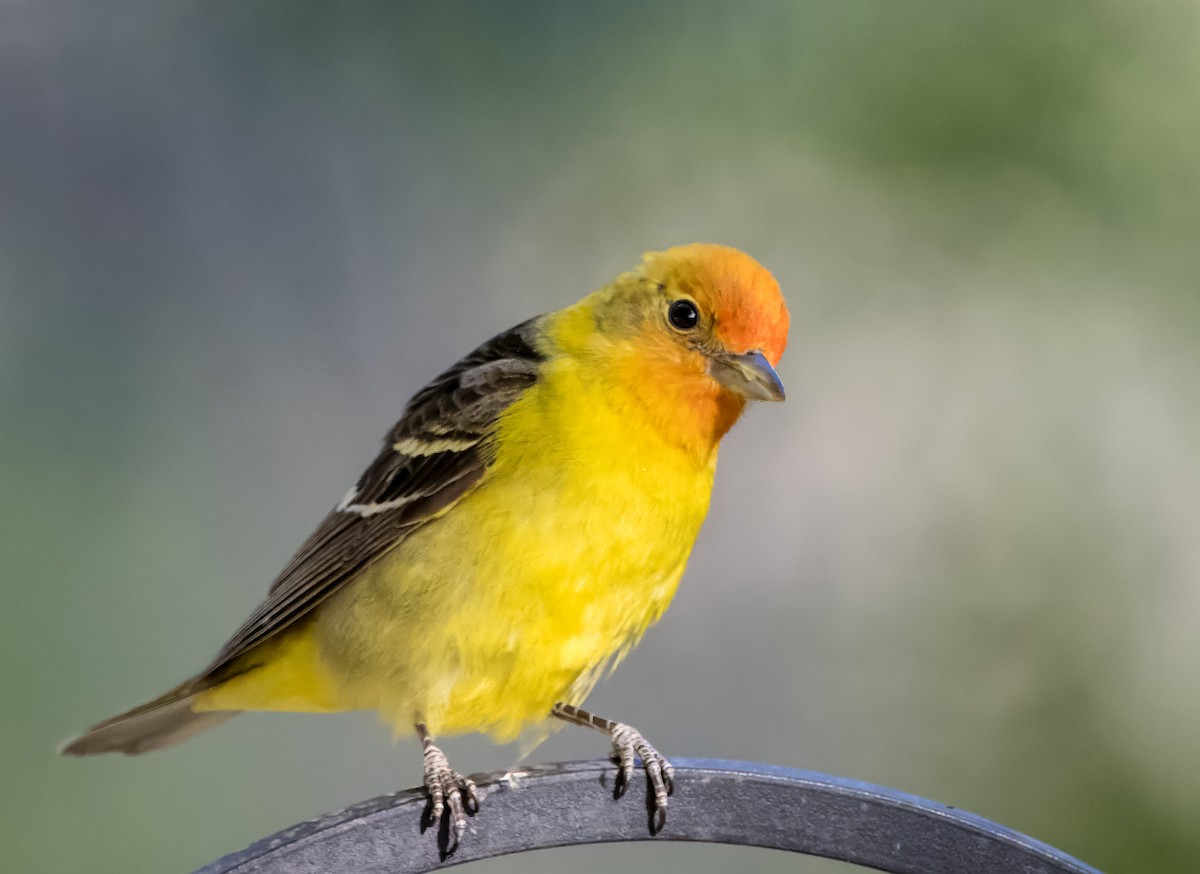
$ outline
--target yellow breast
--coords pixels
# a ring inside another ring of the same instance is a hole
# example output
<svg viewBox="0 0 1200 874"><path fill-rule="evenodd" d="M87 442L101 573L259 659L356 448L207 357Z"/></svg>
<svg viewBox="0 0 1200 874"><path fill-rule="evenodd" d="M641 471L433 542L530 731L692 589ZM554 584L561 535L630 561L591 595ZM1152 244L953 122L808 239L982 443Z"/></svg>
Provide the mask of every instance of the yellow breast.
<svg viewBox="0 0 1200 874"><path fill-rule="evenodd" d="M569 369L550 373L505 414L497 440L497 457L484 482L439 520L427 526L323 608L316 624L324 662L340 677L347 706L376 708L401 732L421 718L438 734L483 730L508 740L529 723L544 720L555 701L581 702L606 665L620 657L665 610L674 593L708 506L716 452L701 458L668 445L654 429L637 427L635 411Z"/></svg>
<svg viewBox="0 0 1200 874"><path fill-rule="evenodd" d="M575 357L550 361L542 378L503 415L494 444L497 456L481 483L441 517L429 523L319 607L314 617L261 648L258 668L205 695L203 707L312 710L375 709L401 734L421 720L436 734L484 731L504 741L547 718L554 702L580 703L607 666L614 664L662 614L672 598L708 506L716 460L716 440L685 444L664 434L660 411L648 410L642 396L598 377L612 368L590 370Z"/></svg>

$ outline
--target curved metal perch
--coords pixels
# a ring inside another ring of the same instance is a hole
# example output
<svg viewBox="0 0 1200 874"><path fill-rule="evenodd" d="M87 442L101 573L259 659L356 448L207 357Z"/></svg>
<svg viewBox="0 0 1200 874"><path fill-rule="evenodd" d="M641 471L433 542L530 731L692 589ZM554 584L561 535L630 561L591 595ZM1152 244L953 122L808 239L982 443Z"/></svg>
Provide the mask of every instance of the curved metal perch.
<svg viewBox="0 0 1200 874"><path fill-rule="evenodd" d="M641 780L620 800L613 799L614 765L603 760L532 767L521 774L515 788L499 774L478 777L482 805L459 849L443 860L434 831L422 833L420 823L427 802L423 788L375 798L275 834L201 869L197 874L293 874L429 872L456 864L534 849L594 843L645 840L694 841L765 847L826 857L898 874L1096 874L1100 872L1053 848L980 817L894 790L815 772L759 764L703 759L676 759L676 785L666 826L657 837L650 834Z"/></svg>

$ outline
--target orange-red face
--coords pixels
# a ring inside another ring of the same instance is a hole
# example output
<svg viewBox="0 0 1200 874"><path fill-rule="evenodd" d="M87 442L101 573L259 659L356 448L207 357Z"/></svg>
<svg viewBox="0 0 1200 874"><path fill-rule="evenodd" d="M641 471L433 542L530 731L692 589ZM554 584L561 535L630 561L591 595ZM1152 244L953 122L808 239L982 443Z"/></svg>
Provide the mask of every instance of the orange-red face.
<svg viewBox="0 0 1200 874"><path fill-rule="evenodd" d="M747 400L782 401L785 391L774 369L787 345L789 314L774 277L756 261L738 250L719 245L693 244L645 254L643 264L579 303L587 318L576 337L632 395L641 399L643 409L660 418L659 427L702 453L713 447L741 415Z"/></svg>
<svg viewBox="0 0 1200 874"><path fill-rule="evenodd" d="M651 307L656 310L645 324L662 352L678 361L677 375L690 374L718 391L729 392L743 399L780 401L784 398L783 386L774 370L786 346L790 317L776 281L758 262L736 249L712 244L692 244L646 255L641 274L651 287Z"/></svg>
<svg viewBox="0 0 1200 874"><path fill-rule="evenodd" d="M755 351L761 352L772 366L777 365L786 347L789 327L789 315L777 282L767 270L751 257L733 248L712 244L690 244L646 255L644 274L659 284L670 302L689 299L697 307L698 323L693 330L704 336L705 340L731 354L742 355Z"/></svg>

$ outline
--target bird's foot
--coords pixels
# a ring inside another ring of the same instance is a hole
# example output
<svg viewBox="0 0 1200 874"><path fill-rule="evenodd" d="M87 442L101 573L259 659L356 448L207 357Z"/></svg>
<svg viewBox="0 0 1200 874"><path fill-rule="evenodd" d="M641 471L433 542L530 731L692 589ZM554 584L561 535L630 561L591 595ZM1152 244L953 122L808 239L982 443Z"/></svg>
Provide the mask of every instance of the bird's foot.
<svg viewBox="0 0 1200 874"><path fill-rule="evenodd" d="M653 747L638 730L625 723L613 723L609 731L613 746L613 758L619 762L620 770L616 787L616 796L623 795L633 777L635 756L640 758L649 783L654 793L654 808L651 826L653 832L661 831L665 823L669 796L674 790L674 770L670 762Z"/></svg>
<svg viewBox="0 0 1200 874"><path fill-rule="evenodd" d="M469 815L473 815L478 811L479 805L476 783L452 769L446 756L441 749L428 740L423 739L424 784L430 796L430 806L427 813L427 825L437 824L448 807L452 835L445 849L447 855L453 852L467 829Z"/></svg>
<svg viewBox="0 0 1200 874"><path fill-rule="evenodd" d="M632 780L635 757L641 758L649 787L653 793L653 803L647 798L650 815L650 831L655 834L662 830L666 820L668 797L674 790L674 769L667 759L652 746L638 730L627 724L613 721L591 713L571 704L559 702L551 709L551 715L570 723L590 728L607 734L612 741L613 757L619 764L614 794L618 798L623 795Z"/></svg>

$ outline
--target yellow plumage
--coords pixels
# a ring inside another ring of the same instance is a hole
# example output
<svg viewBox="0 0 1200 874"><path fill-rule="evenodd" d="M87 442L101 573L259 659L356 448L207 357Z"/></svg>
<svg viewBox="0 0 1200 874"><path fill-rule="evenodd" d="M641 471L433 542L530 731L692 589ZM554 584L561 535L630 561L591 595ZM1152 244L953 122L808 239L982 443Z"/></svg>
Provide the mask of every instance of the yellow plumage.
<svg viewBox="0 0 1200 874"><path fill-rule="evenodd" d="M474 786L453 771L432 738L443 733L486 732L504 742L527 730L545 735L552 716L610 734L627 778L636 754L642 758L662 816L670 787L670 765L633 728L577 709L606 668L615 664L669 606L708 508L719 443L749 399L782 400L782 387L773 369L787 343L788 315L774 278L748 256L726 247L693 245L647 256L644 265L566 309L527 322L483 344L415 396L369 469L299 550L258 607L205 671L147 704L100 723L64 747L69 754L136 753L171 745L246 709L304 711L377 710L398 735L415 730L423 740L426 784L439 814L444 799L453 810L455 833L461 835Z"/></svg>
<svg viewBox="0 0 1200 874"><path fill-rule="evenodd" d="M434 525L428 525L324 604L314 619L282 637L261 668L198 696L197 710L378 710L397 732L407 734L419 713L434 735L485 731L504 742L530 724L544 722L554 702L581 703L606 663L629 648L669 605L708 507L717 452L715 441L698 447L672 442L649 422L642 406L612 384L611 367L617 349L601 357L561 359L503 415L496 436L497 455L483 482ZM596 303L590 299L558 319L567 336L546 338L549 344L585 345L568 333L574 317L591 315Z"/></svg>

